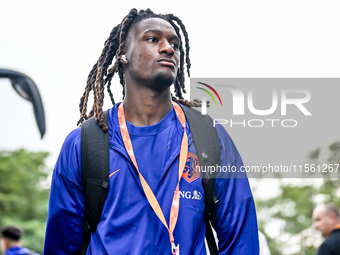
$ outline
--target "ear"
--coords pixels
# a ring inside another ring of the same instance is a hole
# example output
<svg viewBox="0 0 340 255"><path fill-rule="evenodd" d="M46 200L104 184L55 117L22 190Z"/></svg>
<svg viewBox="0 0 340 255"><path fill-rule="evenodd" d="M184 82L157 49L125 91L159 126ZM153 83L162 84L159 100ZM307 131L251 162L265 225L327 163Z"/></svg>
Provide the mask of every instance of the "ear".
<svg viewBox="0 0 340 255"><path fill-rule="evenodd" d="M329 217L333 220L331 221L336 221L337 220L337 216L333 211L330 215L329 213Z"/></svg>
<svg viewBox="0 0 340 255"><path fill-rule="evenodd" d="M0 251L4 252L9 248L8 245L8 241L6 239L2 238L1 239L1 247Z"/></svg>

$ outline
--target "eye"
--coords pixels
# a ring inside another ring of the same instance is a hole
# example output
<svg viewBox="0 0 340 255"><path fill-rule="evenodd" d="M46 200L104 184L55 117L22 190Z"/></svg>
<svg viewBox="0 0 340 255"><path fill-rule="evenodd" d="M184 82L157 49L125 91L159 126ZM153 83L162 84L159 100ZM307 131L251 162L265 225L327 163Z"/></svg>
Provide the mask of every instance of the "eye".
<svg viewBox="0 0 340 255"><path fill-rule="evenodd" d="M156 37L150 37L146 39L148 40L146 41L152 42L153 42L153 43L158 41Z"/></svg>
<svg viewBox="0 0 340 255"><path fill-rule="evenodd" d="M179 48L179 44L177 43L172 43L170 44L173 49L178 50Z"/></svg>

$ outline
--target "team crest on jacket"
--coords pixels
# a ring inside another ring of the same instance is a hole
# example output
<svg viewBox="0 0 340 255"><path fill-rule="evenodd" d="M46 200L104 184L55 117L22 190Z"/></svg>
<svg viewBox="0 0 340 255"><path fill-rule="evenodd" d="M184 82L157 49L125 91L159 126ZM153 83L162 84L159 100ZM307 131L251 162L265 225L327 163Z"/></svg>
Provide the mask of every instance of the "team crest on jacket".
<svg viewBox="0 0 340 255"><path fill-rule="evenodd" d="M185 179L190 183L195 180L199 178L201 175L200 171L196 167L196 166L200 166L198 157L197 156L197 155L189 151L186 163L182 176Z"/></svg>

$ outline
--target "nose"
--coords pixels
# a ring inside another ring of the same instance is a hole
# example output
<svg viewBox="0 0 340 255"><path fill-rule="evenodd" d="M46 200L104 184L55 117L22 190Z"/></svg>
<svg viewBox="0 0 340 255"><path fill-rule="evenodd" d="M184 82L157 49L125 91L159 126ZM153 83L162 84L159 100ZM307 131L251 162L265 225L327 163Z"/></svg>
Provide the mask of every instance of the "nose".
<svg viewBox="0 0 340 255"><path fill-rule="evenodd" d="M320 224L319 224L316 222L314 222L313 225L313 227L319 231L320 231Z"/></svg>
<svg viewBox="0 0 340 255"><path fill-rule="evenodd" d="M174 55L174 50L170 44L167 40L162 40L161 45L160 43L159 53L166 53L166 54L171 56Z"/></svg>

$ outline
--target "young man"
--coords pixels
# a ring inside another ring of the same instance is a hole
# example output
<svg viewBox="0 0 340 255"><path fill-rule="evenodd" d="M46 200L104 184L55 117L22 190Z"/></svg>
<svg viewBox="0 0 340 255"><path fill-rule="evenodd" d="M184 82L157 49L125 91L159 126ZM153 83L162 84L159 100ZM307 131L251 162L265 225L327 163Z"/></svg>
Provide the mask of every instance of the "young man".
<svg viewBox="0 0 340 255"><path fill-rule="evenodd" d="M138 12L133 8L119 25L113 29L100 57L90 73L85 92L80 102L81 122L94 114L101 128L110 133L110 170L108 192L97 229L92 235L86 254L180 254L206 254L204 213L205 207L201 173L196 171L195 166L199 165L196 149L191 137L189 126L185 120L181 107L175 101L188 105L192 104L182 99L181 92L185 92L183 67L185 58L188 71L190 67L189 48L187 33L181 20L172 15L157 15L149 10ZM80 131L79 127L67 137L64 143L53 174L45 245L45 254L79 254L83 243L83 226L85 210L81 166ZM259 247L255 207L247 178L225 178L219 173L215 182L215 192L220 204L212 212L213 224L219 239L219 254L259 254ZM243 163L231 139L223 128L217 126L220 148L220 165L241 167ZM111 80L116 71L119 75L123 88L124 102L115 104L110 90ZM114 107L110 109L108 126L104 123L102 107L105 84L107 85ZM87 99L91 90L93 90L95 102L89 116L86 115ZM171 96L170 87L174 83L177 98ZM179 30L185 35L185 53ZM115 63L109 68L115 57Z"/></svg>
<svg viewBox="0 0 340 255"><path fill-rule="evenodd" d="M318 255L340 255L340 220L339 211L338 207L334 204L324 204L326 205L321 205L316 208L313 213L313 223L314 225L326 239L319 248L317 252Z"/></svg>
<svg viewBox="0 0 340 255"><path fill-rule="evenodd" d="M4 255L39 255L39 254L29 250L29 249L22 247L23 246L23 242L22 237L23 239L24 232L20 227L13 225L9 225L1 228L0 232L1 234L1 251L2 251Z"/></svg>

